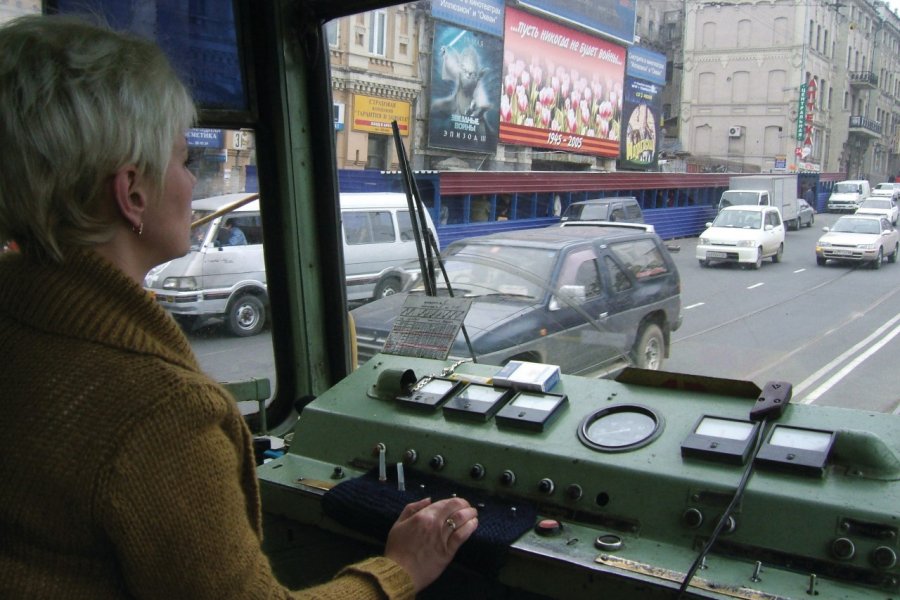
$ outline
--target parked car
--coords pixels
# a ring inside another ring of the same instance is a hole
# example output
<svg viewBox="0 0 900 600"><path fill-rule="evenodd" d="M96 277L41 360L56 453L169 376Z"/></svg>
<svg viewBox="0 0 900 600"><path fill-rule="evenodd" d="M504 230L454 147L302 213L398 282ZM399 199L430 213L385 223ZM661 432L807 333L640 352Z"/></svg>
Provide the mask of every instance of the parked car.
<svg viewBox="0 0 900 600"><path fill-rule="evenodd" d="M871 192L871 196L885 197L897 201L900 197L900 184L888 182L884 182L876 185Z"/></svg>
<svg viewBox="0 0 900 600"><path fill-rule="evenodd" d="M814 223L816 211L806 200L800 198L798 201L798 229L804 225L811 228Z"/></svg>
<svg viewBox="0 0 900 600"><path fill-rule="evenodd" d="M464 323L478 362L500 365L514 359L559 365L563 373L587 374L619 365L622 360L644 368L658 369L669 351L670 334L681 326L680 276L670 255L657 234L624 228L570 227L508 231L456 241L443 251L444 268L455 295L473 298ZM415 275L409 290L353 309L360 363L381 351L395 321L409 295L424 294L421 283ZM462 332L453 345L449 356L456 358L470 357ZM445 281L438 281L439 295L447 295Z"/></svg>
<svg viewBox="0 0 900 600"><path fill-rule="evenodd" d="M640 205L635 197L606 197L597 199L591 199L575 202L569 205L562 214L560 219L562 223L570 221L598 221L643 223L644 219Z"/></svg>
<svg viewBox="0 0 900 600"><path fill-rule="evenodd" d="M888 219L892 225L897 226L898 214L900 210L894 201L886 197L877 198L871 197L862 203L855 213L858 215L867 215L882 216Z"/></svg>
<svg viewBox="0 0 900 600"><path fill-rule="evenodd" d="M785 228L777 208L770 206L735 205L723 208L712 222L706 224L707 228L700 236L696 251L696 256L701 267L707 267L712 262L726 262L739 263L759 270L764 258L771 257L772 261L778 263L781 259L784 246Z"/></svg>
<svg viewBox="0 0 900 600"><path fill-rule="evenodd" d="M826 233L816 243L816 258L818 266L824 266L829 259L858 262L868 262L875 269L881 268L884 256L892 263L896 262L900 248L900 234L885 217L861 215L847 215L839 218L831 228L822 228Z"/></svg>

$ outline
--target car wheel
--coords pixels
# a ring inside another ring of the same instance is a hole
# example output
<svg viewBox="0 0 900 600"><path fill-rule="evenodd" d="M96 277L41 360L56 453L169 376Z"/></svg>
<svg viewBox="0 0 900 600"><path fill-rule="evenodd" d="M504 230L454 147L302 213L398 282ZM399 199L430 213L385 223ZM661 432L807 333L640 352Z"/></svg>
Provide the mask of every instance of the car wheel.
<svg viewBox="0 0 900 600"><path fill-rule="evenodd" d="M781 244L780 244L778 249L775 255L773 255L772 260L773 263L777 263L781 261L783 253L783 243ZM798 228L799 230L799 225Z"/></svg>
<svg viewBox="0 0 900 600"><path fill-rule="evenodd" d="M704 259L698 259L699 264L701 268L705 268L709 267L709 261Z"/></svg>
<svg viewBox="0 0 900 600"><path fill-rule="evenodd" d="M395 277L387 277L379 282L375 289L373 296L373 299L377 300L397 293L401 291L401 283L399 278Z"/></svg>
<svg viewBox="0 0 900 600"><path fill-rule="evenodd" d="M875 260L873 261L872 266L873 269L880 269L882 265L883 259L883 249L880 248L877 256Z"/></svg>
<svg viewBox="0 0 900 600"><path fill-rule="evenodd" d="M665 342L663 334L659 326L653 323L648 323L643 328L639 336L633 352L633 361L635 366L646 369L655 370L660 369L665 353Z"/></svg>
<svg viewBox="0 0 900 600"><path fill-rule="evenodd" d="M759 247L757 249L757 253L755 263L752 264L752 268L757 270L761 268L762 264L762 249L763 248Z"/></svg>
<svg viewBox="0 0 900 600"><path fill-rule="evenodd" d="M254 294L245 294L232 301L226 316L227 329L235 336L246 337L258 334L262 329L265 323L266 316L264 303Z"/></svg>
<svg viewBox="0 0 900 600"><path fill-rule="evenodd" d="M807 227L812 228L813 225L815 220L815 216L814 214L810 216L810 220Z"/></svg>
<svg viewBox="0 0 900 600"><path fill-rule="evenodd" d="M891 263L896 263L898 258L898 252L900 252L900 243L895 243L894 251L888 256L888 261Z"/></svg>
<svg viewBox="0 0 900 600"><path fill-rule="evenodd" d="M817 256L816 261L818 266L825 266L827 261L827 259L826 258Z"/></svg>

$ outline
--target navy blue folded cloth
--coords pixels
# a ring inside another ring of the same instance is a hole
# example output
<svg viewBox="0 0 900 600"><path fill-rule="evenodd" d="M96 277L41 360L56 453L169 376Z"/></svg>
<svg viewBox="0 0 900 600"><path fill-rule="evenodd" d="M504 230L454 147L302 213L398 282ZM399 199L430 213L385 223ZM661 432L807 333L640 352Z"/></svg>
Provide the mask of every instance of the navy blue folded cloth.
<svg viewBox="0 0 900 600"><path fill-rule="evenodd" d="M338 484L324 495L322 506L325 514L346 527L380 540L385 540L390 529L406 504L428 497L436 501L455 495L465 499L478 509L479 527L455 556L458 562L488 574L496 574L505 560L509 545L534 526L538 512L533 504L516 499L503 499L454 482L410 469L405 470L405 491L398 491L395 473L385 482L379 482L377 468L364 475Z"/></svg>

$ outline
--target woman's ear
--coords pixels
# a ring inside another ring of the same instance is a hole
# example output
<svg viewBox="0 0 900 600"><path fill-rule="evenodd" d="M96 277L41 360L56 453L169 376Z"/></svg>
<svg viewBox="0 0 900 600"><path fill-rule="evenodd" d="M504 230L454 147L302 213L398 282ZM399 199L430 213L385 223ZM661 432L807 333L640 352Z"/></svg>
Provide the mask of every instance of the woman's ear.
<svg viewBox="0 0 900 600"><path fill-rule="evenodd" d="M113 176L112 187L112 193L115 204L119 212L126 221L131 224L133 231L141 231L143 223L144 212L147 208L148 197L146 188L143 184L143 178L134 164L121 167Z"/></svg>

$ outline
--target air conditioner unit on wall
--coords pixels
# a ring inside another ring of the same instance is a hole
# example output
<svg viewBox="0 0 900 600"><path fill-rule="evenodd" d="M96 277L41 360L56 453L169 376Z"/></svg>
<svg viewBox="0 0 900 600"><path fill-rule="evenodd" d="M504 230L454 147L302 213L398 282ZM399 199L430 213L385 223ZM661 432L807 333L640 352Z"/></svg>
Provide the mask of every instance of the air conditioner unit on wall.
<svg viewBox="0 0 900 600"><path fill-rule="evenodd" d="M741 126L731 126L728 131L729 137L733 138L737 138L742 136L742 132L743 130Z"/></svg>

